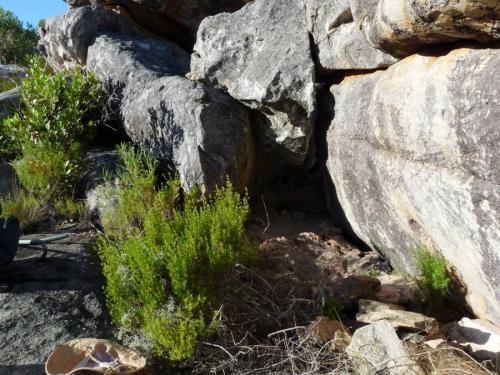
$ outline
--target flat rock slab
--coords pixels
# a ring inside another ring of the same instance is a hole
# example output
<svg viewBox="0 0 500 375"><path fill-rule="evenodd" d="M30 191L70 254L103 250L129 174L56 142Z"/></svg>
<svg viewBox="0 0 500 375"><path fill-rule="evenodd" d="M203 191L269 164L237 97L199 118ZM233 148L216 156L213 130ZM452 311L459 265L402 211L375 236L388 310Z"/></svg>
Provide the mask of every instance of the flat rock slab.
<svg viewBox="0 0 500 375"><path fill-rule="evenodd" d="M370 324L383 320L387 321L395 328L404 328L417 331L423 331L432 334L437 333L439 329L439 324L435 319L416 312L404 311L400 306L381 303L376 301L360 300L359 303L359 312L356 317L359 322Z"/></svg>
<svg viewBox="0 0 500 375"><path fill-rule="evenodd" d="M0 375L33 375L44 374L44 364L49 354L59 345L72 339L84 337L110 338L111 329L102 294L103 280L97 258L92 252L90 233L73 233L64 243L52 244L46 262L39 261L40 252L36 251L21 249L13 263L0 273L0 284L8 288L0 293L0 352L2 356L0 363Z"/></svg>

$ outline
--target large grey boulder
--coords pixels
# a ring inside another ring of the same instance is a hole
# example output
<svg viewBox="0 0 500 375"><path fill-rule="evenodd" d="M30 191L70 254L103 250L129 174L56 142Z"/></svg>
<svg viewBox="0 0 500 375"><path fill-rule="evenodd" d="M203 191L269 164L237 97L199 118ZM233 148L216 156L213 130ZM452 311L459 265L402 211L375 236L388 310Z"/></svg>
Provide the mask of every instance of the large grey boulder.
<svg viewBox="0 0 500 375"><path fill-rule="evenodd" d="M441 253L466 284L471 307L478 316L500 324L500 198L500 133L499 76L500 49L466 49L453 51L442 57L414 55L390 67L387 71L349 77L331 89L335 100L335 116L328 133L329 160L328 169L347 217L357 235L369 245L385 254L397 270L416 273L412 247L423 244Z"/></svg>
<svg viewBox="0 0 500 375"><path fill-rule="evenodd" d="M350 345L346 348L346 352L351 359L356 365L356 369L360 375L424 375L423 371L414 360L410 356L402 341L400 341L394 329L389 322L382 320L368 326L358 329L354 334Z"/></svg>
<svg viewBox="0 0 500 375"><path fill-rule="evenodd" d="M207 83L224 89L234 98L251 107L259 110L266 116L269 123L266 129L268 143L275 145L287 161L296 165L302 165L306 156L312 131L312 122L315 112L315 68L311 56L304 4L302 0L257 0L234 13L224 13L205 19L200 26L191 63L192 76Z"/></svg>
<svg viewBox="0 0 500 375"><path fill-rule="evenodd" d="M389 66L397 62L396 58L377 49L370 44L353 19L349 0L305 0L308 24L309 30L314 39L314 52L321 68L328 70L354 70L375 69Z"/></svg>
<svg viewBox="0 0 500 375"><path fill-rule="evenodd" d="M363 31L371 44L377 48L400 57L408 56L423 46L462 40L476 40L482 42L500 41L500 2L493 0L457 0L453 1L431 0L350 0L354 19Z"/></svg>
<svg viewBox="0 0 500 375"><path fill-rule="evenodd" d="M10 116L20 107L21 103L21 94L19 88L16 88L11 90L0 93L0 123L4 119Z"/></svg>
<svg viewBox="0 0 500 375"><path fill-rule="evenodd" d="M223 12L231 12L239 9L252 0L206 0L202 1L198 0L91 0L91 3L107 6L114 6L118 5L126 9L131 18L141 26L158 35L165 37L189 50L192 48L199 25L203 19L209 16Z"/></svg>
<svg viewBox="0 0 500 375"><path fill-rule="evenodd" d="M120 14L119 11L97 6L87 6L83 7L69 9L67 13L61 16L53 17L47 19L44 27L40 29L40 39L39 46L47 58L48 63L56 70L78 66L85 66L87 61L87 51L89 46L93 41L97 34L104 31L125 33L131 35L143 35L148 33L133 22L130 18Z"/></svg>
<svg viewBox="0 0 500 375"><path fill-rule="evenodd" d="M120 102L119 113L125 129L130 138L144 149L150 151L163 162L163 165L178 173L184 188L199 185L208 190L223 183L226 177L230 177L237 189L243 189L250 186L254 178L253 171L256 157L248 112L244 107L224 93L187 79L181 76L188 71L189 56L174 44L153 39L134 39L121 35L100 35L89 49L88 67L96 73L102 80L107 81L119 91Z"/></svg>

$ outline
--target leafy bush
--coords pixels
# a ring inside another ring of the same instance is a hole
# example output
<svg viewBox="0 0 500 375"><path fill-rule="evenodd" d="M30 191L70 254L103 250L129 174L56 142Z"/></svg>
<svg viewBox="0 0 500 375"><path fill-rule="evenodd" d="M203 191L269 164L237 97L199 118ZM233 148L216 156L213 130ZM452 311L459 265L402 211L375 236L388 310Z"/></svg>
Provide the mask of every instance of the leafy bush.
<svg viewBox="0 0 500 375"><path fill-rule="evenodd" d="M101 116L106 100L106 94L94 75L90 73L86 74L77 68L53 74L47 69L44 59L40 56L32 56L29 61L29 69L21 87L21 92L24 106L22 110L9 119L5 120L0 132L3 136L5 145L10 151L19 152L34 145L50 145L67 153L78 150L74 144L81 144L91 137L94 126Z"/></svg>
<svg viewBox="0 0 500 375"><path fill-rule="evenodd" d="M28 203L42 210L40 215L22 215L28 220L23 222L26 227L34 224L27 219L45 217L51 212L74 212L76 208L68 202L73 196L75 182L80 168L82 151L93 134L96 122L101 118L101 113L105 105L106 94L94 75L84 73L77 69L55 73L48 70L42 57L34 56L29 59L29 67L27 76L23 81L21 88L23 106L20 111L0 124L0 157L15 158L13 164L23 189L23 193L9 199L12 203L16 200L23 200L12 204L4 204L19 214Z"/></svg>
<svg viewBox="0 0 500 375"><path fill-rule="evenodd" d="M33 52L36 47L38 39L38 34L34 27L29 24L25 26L23 24L13 13L0 7L0 39L3 43L0 43L0 64L25 64L25 55Z"/></svg>
<svg viewBox="0 0 500 375"><path fill-rule="evenodd" d="M423 245L422 245L415 248L415 254L418 268L420 272L420 276L417 281L422 296L425 301L436 303L441 302L446 297L451 280L447 271L447 263L445 259L439 255L433 253L430 249Z"/></svg>
<svg viewBox="0 0 500 375"><path fill-rule="evenodd" d="M118 186L111 191L117 201L117 206L103 216L103 225L106 235L99 239L98 248L107 282L106 293L109 309L115 323L121 326L140 329L154 340L158 355L166 355L172 360L180 360L191 357L198 339L213 333L217 325L217 291L227 273L236 263L251 259L251 248L245 236L244 225L249 211L248 202L233 191L229 182L225 188L218 189L210 199L204 198L195 190L182 195L178 180L159 185L154 173L156 164L149 156L122 146L119 151L124 161L124 168L117 178Z"/></svg>

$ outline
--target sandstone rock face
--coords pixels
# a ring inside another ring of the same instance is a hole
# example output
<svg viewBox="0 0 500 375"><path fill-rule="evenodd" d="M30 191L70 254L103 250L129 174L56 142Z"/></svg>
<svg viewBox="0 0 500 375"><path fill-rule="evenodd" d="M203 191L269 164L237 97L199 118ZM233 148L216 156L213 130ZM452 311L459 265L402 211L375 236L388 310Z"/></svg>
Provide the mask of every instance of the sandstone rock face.
<svg viewBox="0 0 500 375"><path fill-rule="evenodd" d="M126 33L132 35L142 35L146 32L128 18L121 15L117 12L106 8L94 6L86 6L84 7L70 9L65 15L54 17L47 19L46 23L44 28L40 29L40 47L46 56L49 64L56 70L78 66L85 66L87 61L87 51L89 46L98 33L105 31Z"/></svg>
<svg viewBox="0 0 500 375"><path fill-rule="evenodd" d="M390 66L395 63L397 59L375 48L369 44L363 33L359 30L358 26L353 20L349 0L305 0L308 28L314 39L317 60L322 68L328 70L351 70L374 69Z"/></svg>
<svg viewBox="0 0 500 375"><path fill-rule="evenodd" d="M191 64L192 75L203 81L223 88L234 98L253 108L260 110L265 114L269 123L266 128L268 142L278 148L288 162L298 165L302 164L307 153L312 130L312 122L315 111L315 92L314 88L315 68L311 56L304 5L301 0L257 0L232 14L224 13L205 19L200 26Z"/></svg>
<svg viewBox="0 0 500 375"><path fill-rule="evenodd" d="M21 103L21 94L19 88L14 89L0 93L0 121L10 116L14 111L20 107Z"/></svg>
<svg viewBox="0 0 500 375"><path fill-rule="evenodd" d="M329 156L328 169L335 184L340 201L354 230L367 244L385 254L398 270L415 271L411 248L418 244L424 244L440 252L456 270L468 287L468 301L478 316L500 324L500 285L498 271L500 264L500 147L500 76L497 71L500 61L500 49L457 49L443 57L412 56L394 65L384 72L349 77L331 90L335 98L335 116L328 133Z"/></svg>
<svg viewBox="0 0 500 375"><path fill-rule="evenodd" d="M391 54L402 57L407 56L418 50L421 46L463 40L476 40L482 42L500 41L500 2L493 0L456 0L452 1L432 0L351 0L352 11L355 20L361 28L372 45Z"/></svg>
<svg viewBox="0 0 500 375"><path fill-rule="evenodd" d="M122 99L119 110L121 119L130 138L144 149L152 152L172 170L178 171L183 187L190 187L197 184L211 191L216 185L224 183L226 176L230 177L237 189L243 189L252 184L255 153L253 151L254 144L247 110L226 94L179 76L186 73L189 62L189 56L179 48L168 42L144 39L132 39L122 35L100 35L89 49L88 67L95 72L101 79L109 82L119 90L119 95Z"/></svg>
<svg viewBox="0 0 500 375"><path fill-rule="evenodd" d="M357 330L353 336L351 344L347 347L346 351L349 356L357 366L357 370L362 375L371 375L375 374L388 375L423 375L424 373L417 364L410 356L404 345L399 339L394 329L389 322L382 320L375 323Z"/></svg>

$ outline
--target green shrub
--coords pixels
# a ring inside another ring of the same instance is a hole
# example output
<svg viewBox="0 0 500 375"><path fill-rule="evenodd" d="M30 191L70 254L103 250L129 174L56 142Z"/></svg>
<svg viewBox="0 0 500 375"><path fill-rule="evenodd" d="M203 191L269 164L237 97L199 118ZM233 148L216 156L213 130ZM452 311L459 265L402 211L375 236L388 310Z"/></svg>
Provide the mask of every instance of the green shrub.
<svg viewBox="0 0 500 375"><path fill-rule="evenodd" d="M103 225L106 235L99 239L98 248L107 282L106 293L110 313L116 324L130 328L140 329L154 340L159 355L166 355L172 360L182 360L192 355L198 339L211 334L215 331L218 316L217 291L227 274L237 262L243 262L251 258L251 248L245 235L244 224L249 212L248 202L233 191L229 183L225 188L218 189L210 199L201 197L197 189L182 195L178 180L159 185L154 174L156 164L150 157L122 146L119 151L124 161L124 168L118 177L118 186L112 193L117 199L117 207L103 216Z"/></svg>
<svg viewBox="0 0 500 375"><path fill-rule="evenodd" d="M426 302L438 303L444 300L447 294L451 280L447 271L447 262L443 257L432 252L429 248L424 245L416 247L414 250L420 277L416 280L423 298Z"/></svg>
<svg viewBox="0 0 500 375"><path fill-rule="evenodd" d="M80 205L71 202L81 166L82 152L94 134L95 125L101 117L106 100L106 94L94 75L84 73L77 69L55 73L46 68L45 62L41 56L34 56L29 59L29 67L27 76L23 81L21 87L23 106L20 111L0 124L0 157L15 158L13 164L23 190L22 194L18 193L8 199L11 203L5 205L11 208L12 213L26 211L28 205L38 208L45 207L38 215L25 215L24 225L32 226L31 218L45 219L49 214L67 214L74 217L75 212L83 212Z"/></svg>
<svg viewBox="0 0 500 375"><path fill-rule="evenodd" d="M67 153L75 150L75 144L83 144L92 136L95 123L100 119L106 100L106 93L93 74L85 74L76 68L72 70L60 72L53 74L47 68L44 59L40 56L34 56L30 58L27 76L23 81L21 88L23 107L21 111L5 121L0 130L5 140L7 149L11 151L23 152L25 147L42 146L49 145L53 148L57 148Z"/></svg>
<svg viewBox="0 0 500 375"><path fill-rule="evenodd" d="M0 64L25 64L25 55L33 52L37 44L39 38L37 32L34 27L29 24L25 25L11 12L0 7L0 40L2 41L0 44Z"/></svg>

